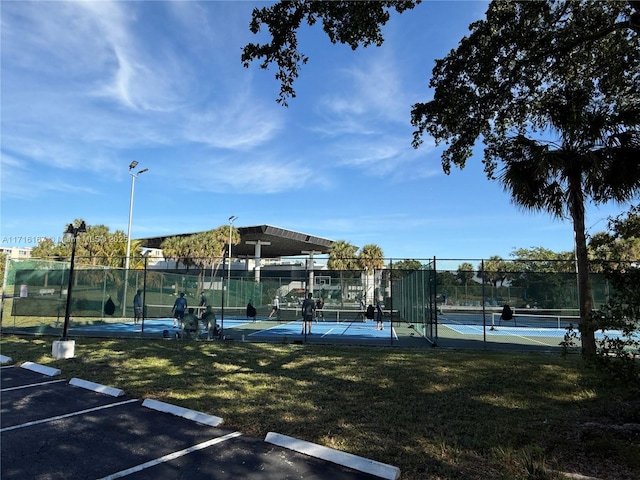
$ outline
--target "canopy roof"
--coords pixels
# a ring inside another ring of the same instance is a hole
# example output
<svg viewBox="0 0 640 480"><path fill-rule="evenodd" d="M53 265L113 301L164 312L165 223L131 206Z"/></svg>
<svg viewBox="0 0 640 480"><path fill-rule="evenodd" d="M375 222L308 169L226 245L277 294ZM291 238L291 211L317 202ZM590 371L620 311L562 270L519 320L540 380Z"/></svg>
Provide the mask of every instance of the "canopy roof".
<svg viewBox="0 0 640 480"><path fill-rule="evenodd" d="M255 243L246 242L261 242L261 258L273 258L306 255L312 250L315 254L328 254L333 241L327 239L268 225L260 226L238 227L241 240L239 244L232 247L232 255L237 258L242 257L253 258L255 254ZM184 237L201 232L193 232L166 236L145 238L139 240L143 248L154 248L159 249L165 239L173 236Z"/></svg>

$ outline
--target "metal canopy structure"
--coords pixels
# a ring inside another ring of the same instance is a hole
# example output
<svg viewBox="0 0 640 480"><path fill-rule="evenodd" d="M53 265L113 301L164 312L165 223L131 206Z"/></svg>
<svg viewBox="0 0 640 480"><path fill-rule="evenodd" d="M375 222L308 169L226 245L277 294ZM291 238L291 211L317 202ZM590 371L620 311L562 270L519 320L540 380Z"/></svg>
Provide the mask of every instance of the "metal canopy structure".
<svg viewBox="0 0 640 480"><path fill-rule="evenodd" d="M239 244L233 246L233 257L238 258L254 258L256 250L256 243L260 244L260 258L274 258L305 255L310 251L319 254L324 254L328 253L333 242L334 241L269 225L238 227L241 240ZM186 237L200 232L189 233L139 239L142 247L160 249L160 246L165 239L173 236Z"/></svg>

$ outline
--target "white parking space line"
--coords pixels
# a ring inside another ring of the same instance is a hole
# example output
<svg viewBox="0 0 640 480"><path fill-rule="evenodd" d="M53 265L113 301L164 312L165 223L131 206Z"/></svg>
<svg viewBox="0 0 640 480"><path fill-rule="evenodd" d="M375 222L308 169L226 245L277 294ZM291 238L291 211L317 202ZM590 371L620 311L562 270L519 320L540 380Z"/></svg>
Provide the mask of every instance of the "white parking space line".
<svg viewBox="0 0 640 480"><path fill-rule="evenodd" d="M54 380L50 381L37 383L19 386L0 389L0 392L6 392L10 391L17 390L39 386L47 385L57 383L61 383L66 381L64 380Z"/></svg>
<svg viewBox="0 0 640 480"><path fill-rule="evenodd" d="M206 441L188 448L171 453L154 460L149 461L128 469L122 470L102 478L98 480L112 480L124 477L143 470L175 459L219 443L241 436L241 432L236 431L232 433Z"/></svg>
<svg viewBox="0 0 640 480"><path fill-rule="evenodd" d="M8 431L32 426L71 417L105 409L130 403L137 402L137 399L134 399L121 402L105 405L63 415L48 418L25 423L23 424L7 427L0 429L0 433Z"/></svg>

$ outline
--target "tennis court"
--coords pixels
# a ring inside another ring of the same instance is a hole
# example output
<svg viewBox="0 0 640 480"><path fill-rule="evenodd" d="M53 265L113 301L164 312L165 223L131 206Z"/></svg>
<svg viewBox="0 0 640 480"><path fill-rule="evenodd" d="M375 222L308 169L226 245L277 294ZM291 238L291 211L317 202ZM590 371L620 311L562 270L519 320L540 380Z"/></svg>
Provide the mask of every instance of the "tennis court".
<svg viewBox="0 0 640 480"><path fill-rule="evenodd" d="M77 327L72 330L79 332L92 332L131 333L142 333L144 327L144 333L153 334L162 334L164 330L178 330L173 325L173 318L157 319L145 320L143 324L134 325L133 321L98 324ZM239 326L248 323L247 319L229 318L231 319L224 318L225 329Z"/></svg>
<svg viewBox="0 0 640 480"><path fill-rule="evenodd" d="M301 338L302 320L282 322L266 317L258 318L254 321L245 317L235 316L226 317L217 319L218 325L222 327L224 336L229 339L251 341L266 341ZM348 337L352 340L381 340L398 339L396 329L392 328L389 321L383 322L383 330L376 330L376 321L325 321L321 320L312 322L312 333L306 336L321 339L329 339L335 337ZM143 324L134 325L133 321L93 324L89 325L78 325L71 329L77 334L90 334L116 336L144 335L151 337L162 337L166 331L172 333L180 330L174 327L172 318L146 319ZM206 330L201 323L201 331L206 339Z"/></svg>
<svg viewBox="0 0 640 480"><path fill-rule="evenodd" d="M324 338L332 336L348 336L353 339L373 339L388 340L392 335L395 340L399 339L394 329L391 328L390 322L383 322L383 330L376 330L376 321L314 321L312 324L312 331L311 335L320 338ZM302 321L294 321L272 326L256 332L249 334L249 337L273 337L277 338L302 336Z"/></svg>
<svg viewBox="0 0 640 480"><path fill-rule="evenodd" d="M476 308L468 308L452 307L442 309L437 315L438 329L438 344L443 347L452 341L480 341L484 344L527 347L559 347L564 340L570 325L579 340L580 336L577 326L580 320L578 316L559 313L554 314L530 310L517 312L513 320L505 321L500 320L500 312L494 309L486 309L482 311ZM623 332L618 330L608 330L595 332L596 339L625 339Z"/></svg>
<svg viewBox="0 0 640 480"><path fill-rule="evenodd" d="M494 336L511 335L529 337L544 337L563 338L567 332L567 329L547 328L517 327L508 327L502 326L498 327L471 325L453 325L449 324L445 326L460 334L475 335L486 333L487 335ZM623 332L616 330L608 330L604 332L600 331L596 332L596 338L604 338L606 334L610 338L619 338L623 337ZM577 333L579 338L579 331Z"/></svg>

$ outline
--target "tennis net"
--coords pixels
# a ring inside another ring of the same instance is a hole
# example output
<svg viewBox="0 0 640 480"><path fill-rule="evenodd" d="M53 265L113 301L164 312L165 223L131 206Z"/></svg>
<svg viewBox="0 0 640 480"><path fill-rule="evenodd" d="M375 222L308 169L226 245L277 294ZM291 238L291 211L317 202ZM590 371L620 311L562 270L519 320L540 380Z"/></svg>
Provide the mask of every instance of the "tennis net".
<svg viewBox="0 0 640 480"><path fill-rule="evenodd" d="M480 308L450 307L442 306L438 313L438 323L443 325L450 324L468 325L507 326L514 326L532 328L542 328L565 329L571 325L576 326L581 319L575 310L556 310L514 309L513 320L501 320L502 308Z"/></svg>

